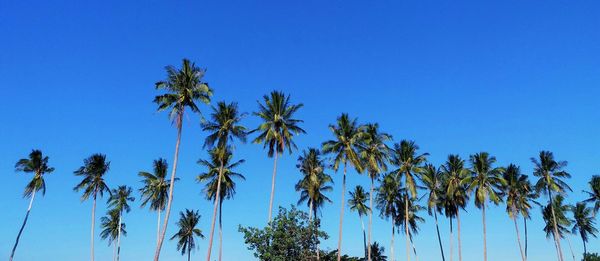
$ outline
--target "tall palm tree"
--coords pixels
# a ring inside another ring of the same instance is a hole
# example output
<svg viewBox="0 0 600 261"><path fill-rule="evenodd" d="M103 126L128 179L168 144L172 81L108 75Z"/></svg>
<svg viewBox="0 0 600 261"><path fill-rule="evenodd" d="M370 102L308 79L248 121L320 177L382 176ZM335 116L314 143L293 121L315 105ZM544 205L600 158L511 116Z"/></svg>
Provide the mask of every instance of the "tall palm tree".
<svg viewBox="0 0 600 261"><path fill-rule="evenodd" d="M120 235L126 236L127 234L125 229L126 225L119 220L119 213L118 209L112 209L107 212L107 216L101 217L101 226L103 229L100 234L101 239L106 240L108 239L108 244L110 245L112 244L114 249L113 252L113 260L116 260L117 252L117 240Z"/></svg>
<svg viewBox="0 0 600 261"><path fill-rule="evenodd" d="M575 205L572 209L574 220L572 229L572 233L575 234L579 233L581 237L583 242L584 252L584 257L587 253L587 249L586 244L590 236L596 237L598 231L595 225L594 217L592 208L588 208L585 203L581 202Z"/></svg>
<svg viewBox="0 0 600 261"><path fill-rule="evenodd" d="M231 155L228 148L233 139L238 139L245 143L248 130L243 126L239 124L245 114L239 112L237 103L231 103L219 102L216 107L212 107L213 111L210 116L210 120L202 123L203 130L211 133L205 139L204 147L213 148L216 142L217 148L212 151L214 155L210 156L219 161L214 162L216 167L214 170L215 177L213 177L216 182L213 192L218 191L223 191L221 188L221 182L224 180L223 175L224 168ZM217 206L222 205L221 193L215 193L216 197L209 199L214 201L213 214L211 225L211 230L209 240L209 244L207 252L207 261L210 260L213 240L215 223L217 214ZM219 249L219 260L221 260L222 254L222 245L220 244ZM220 242L222 240L221 236L222 232L220 227ZM221 217L219 210L219 221ZM221 220L220 225L221 228Z"/></svg>
<svg viewBox="0 0 600 261"><path fill-rule="evenodd" d="M459 261L462 261L462 251L460 233L460 209L465 209L468 199L467 189L465 180L469 177L469 170L464 167L464 160L457 155L449 155L447 161L441 167L442 175L442 189L444 193L441 199L441 203L444 208L445 215L450 219L450 261L453 261L453 253L452 239L453 235L452 224L452 219L457 218L458 251Z"/></svg>
<svg viewBox="0 0 600 261"><path fill-rule="evenodd" d="M93 198L91 230L91 260L94 261L94 239L95 217L96 202L97 196L103 197L104 192L111 194L111 192L104 179L104 176L110 168L110 162L106 161L106 156L102 154L94 154L84 160L84 165L75 171L74 170L74 175L83 177L82 181L74 187L74 191L84 191L81 197L81 201L85 201L91 197Z"/></svg>
<svg viewBox="0 0 600 261"><path fill-rule="evenodd" d="M405 201L403 205L405 207L404 212L407 213L409 205L408 200L417 198L417 190L418 186L417 181L419 174L423 172L423 164L425 164L428 153L420 154L416 154L420 147L413 141L403 140L398 144L394 144L394 148L392 152L391 163L398 168L394 172L401 177L404 177L405 190L409 196L404 198ZM405 227L407 261L410 261L410 240L408 227ZM404 223L408 223L408 215L405 215Z"/></svg>
<svg viewBox="0 0 600 261"><path fill-rule="evenodd" d="M168 195L169 181L165 180L168 168L167 160L160 158L153 161L153 173L142 171L138 175L144 179L142 181L145 186L139 189L141 196L142 203L141 204L141 208L150 203L149 209L158 212L157 219L157 244L160 237L160 229L161 211L165 209Z"/></svg>
<svg viewBox="0 0 600 261"><path fill-rule="evenodd" d="M501 189L505 182L501 175L504 171L504 169L500 167L494 167L493 165L496 161L495 157L486 152L481 152L470 156L471 170L472 176L468 177L465 181L469 192L474 191L475 205L482 210L483 238L483 257L484 261L487 261L486 227L485 216L486 204L488 200L496 205L502 201L501 195L502 191Z"/></svg>
<svg viewBox="0 0 600 261"><path fill-rule="evenodd" d="M397 222L397 218L400 212L398 204L399 200L401 200L401 181L399 177L396 173L389 173L384 176L378 189L376 199L376 205L380 212L380 217L386 218L390 218L392 227L392 233L390 247L390 257L392 261L396 260L395 259L394 248L394 238L396 227Z"/></svg>
<svg viewBox="0 0 600 261"><path fill-rule="evenodd" d="M197 226L200 220L201 215L196 211L185 209L185 214L182 210L180 213L180 218L177 224L179 228L178 232L170 238L172 240L177 238L177 249L184 256L187 252L188 261L190 261L191 255L191 251L196 248L196 237L204 238L202 232Z"/></svg>
<svg viewBox="0 0 600 261"><path fill-rule="evenodd" d="M108 206L114 208L118 213L119 224L122 224L122 220L123 212L124 211L128 213L131 209L128 202L132 202L136 199L131 196L132 191L131 187L123 185L116 188L118 189L113 189L108 201ZM117 251L116 260L119 261L120 257L120 243L121 235L119 230L117 238Z"/></svg>
<svg viewBox="0 0 600 261"><path fill-rule="evenodd" d="M534 176L539 178L535 186L536 192L545 194L547 195L551 214L554 221L550 223L554 226L553 230L556 250L559 260L563 261L563 257L560 242L559 231L557 225L556 214L554 208L554 204L550 204L553 200L553 191L560 195L565 193L566 190L571 191L570 187L561 179L571 178L570 174L563 170L567 165L567 161L556 161L552 152L548 151L541 151L539 154L539 160L531 157L531 160L534 165Z"/></svg>
<svg viewBox="0 0 600 261"><path fill-rule="evenodd" d="M428 214L434 216L437 234L442 260L445 261L445 258L439 230L438 220L437 215L439 213L443 213L443 207L441 204L440 200L443 196L442 185L442 175L441 171L432 164L427 164L424 168L423 172L421 176L421 180L428 192L427 205Z"/></svg>
<svg viewBox="0 0 600 261"><path fill-rule="evenodd" d="M33 173L33 177L30 182L25 186L24 197L29 197L30 199L29 205L22 225L19 231L14 245L11 252L10 261L12 261L20 238L28 219L36 193L36 192L41 190L43 195L45 195L46 188L45 184L44 175L54 172L54 168L49 166L48 163L49 158L43 154L40 150L32 150L28 158L19 159L15 166L16 171L28 173Z"/></svg>
<svg viewBox="0 0 600 261"><path fill-rule="evenodd" d="M526 261L527 257L522 247L517 220L518 216L521 215L526 219L529 215L529 211L531 208L530 200L532 192L532 188L527 176L522 174L519 167L513 164L510 164L503 173L503 178L505 182L503 185L502 192L506 197L506 211L511 219L513 220L515 227L518 245L522 260Z"/></svg>
<svg viewBox="0 0 600 261"><path fill-rule="evenodd" d="M344 166L342 184L341 205L339 227L339 236L338 243L337 260L341 261L341 255L343 224L343 220L345 201L344 202L346 179L347 165L349 164L355 168L358 173L363 171L362 163L358 153L358 147L365 137L363 130L358 125L356 119L350 119L348 114L344 113L337 118L337 125L329 125L329 128L334 135L335 139L324 142L322 148L323 152L327 154L332 154L334 158L333 170L337 172L341 163Z"/></svg>
<svg viewBox="0 0 600 261"><path fill-rule="evenodd" d="M566 235L570 233L569 228L573 222L572 220L568 218L566 213L572 209L572 205L564 204L564 198L560 193L554 197L552 202L550 202L542 208L542 214L545 225L543 229L549 239L550 235L555 236L562 238L566 238Z"/></svg>
<svg viewBox="0 0 600 261"><path fill-rule="evenodd" d="M164 221L155 252L154 261L158 261L160 256L161 247L165 236L171 209L174 185L178 163L179 148L181 140L182 125L186 108L195 113L200 113L200 110L196 103L199 101L208 104L212 95L212 90L207 83L203 81L206 70L201 69L187 59L183 59L181 68L179 69L172 66L166 66L165 69L167 73L166 79L155 84L157 90L165 90L165 93L155 97L154 101L158 106L158 111L169 110L169 118L176 124L177 134L173 164L169 185L169 191Z"/></svg>
<svg viewBox="0 0 600 261"><path fill-rule="evenodd" d="M305 131L298 125L304 121L293 118L295 114L304 104L291 104L290 100L290 96L278 91L273 91L268 95L264 95L263 100L264 104L259 103L259 110L253 114L258 117L263 121L253 132L257 132L261 133L252 142L257 144L262 143L264 148L268 148L268 157L274 157L271 192L269 204L268 222L271 222L272 214L272 209L274 197L277 166L277 160L279 155L287 149L291 155L293 149L297 148L293 140L294 136L305 133Z"/></svg>
<svg viewBox="0 0 600 261"><path fill-rule="evenodd" d="M316 217L318 210L322 207L325 202L333 202L323 193L332 191L333 188L329 184L333 183L331 176L325 173L325 164L318 149L313 148L309 148L308 151L304 150L302 154L298 159L297 167L303 175L303 178L296 183L295 190L300 192L300 198L298 201L298 205L306 202L309 208L309 219L312 219L313 213Z"/></svg>
<svg viewBox="0 0 600 261"><path fill-rule="evenodd" d="M348 201L349 206L351 211L355 211L358 213L362 228L365 259L368 259L368 254L366 238L366 234L363 219L362 221L362 216L370 212L372 210L366 205L366 201L370 194L364 190L362 186L359 185L355 187L354 191L348 192L350 193L350 197Z"/></svg>
<svg viewBox="0 0 600 261"><path fill-rule="evenodd" d="M404 209L404 211L400 211L400 215L397 223L406 230L408 227L409 233L409 239L412 246L415 257L417 261L418 261L418 257L414 243L413 239L413 235L418 234L419 228L417 223L422 223L426 220L417 214L426 208L418 204L418 199L412 198L406 193L402 193L401 197L397 205L402 206L398 209ZM408 203L408 207L403 205Z"/></svg>
<svg viewBox="0 0 600 261"><path fill-rule="evenodd" d="M591 190L592 191L582 191L585 193L590 197L586 199L583 201L586 203L592 203L594 204L593 211L594 217L598 212L600 208L600 176L598 175L594 175L588 183Z"/></svg>
<svg viewBox="0 0 600 261"><path fill-rule="evenodd" d="M246 180L242 174L234 171L235 168L242 164L245 160L240 160L233 162L233 156L229 147L215 147L210 152L210 160L199 160L197 163L206 168L206 171L197 176L197 181L206 183L204 190L206 199L212 201L218 201L219 209L219 261L222 257L222 206L224 199L230 199L234 197L236 186L234 179Z"/></svg>
<svg viewBox="0 0 600 261"><path fill-rule="evenodd" d="M390 149L386 143L387 142L392 140L392 136L386 133L380 132L378 123L366 124L364 127L364 140L360 149L360 156L369 175L371 183L369 197L369 208L373 210L374 181L379 178L380 174L387 171L387 162L389 161ZM372 211L369 211L368 239L367 241L368 245L371 245L372 231ZM368 248L368 261L372 261L371 252L372 248Z"/></svg>

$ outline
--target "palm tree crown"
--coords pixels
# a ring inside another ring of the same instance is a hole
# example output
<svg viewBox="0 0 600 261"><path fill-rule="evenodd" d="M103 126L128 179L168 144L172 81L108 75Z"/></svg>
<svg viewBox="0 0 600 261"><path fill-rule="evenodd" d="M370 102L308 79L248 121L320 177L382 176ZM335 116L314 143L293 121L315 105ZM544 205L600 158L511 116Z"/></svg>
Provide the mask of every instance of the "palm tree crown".
<svg viewBox="0 0 600 261"><path fill-rule="evenodd" d="M181 252L182 255L189 254L192 250L196 248L196 237L204 238L201 230L197 226L200 220L200 214L196 211L186 209L185 212L180 212L180 218L177 224L179 228L178 232L171 237L171 241L172 240L177 238L177 250Z"/></svg>
<svg viewBox="0 0 600 261"><path fill-rule="evenodd" d="M106 161L106 156L102 154L94 154L88 158L84 159L84 165L73 173L77 176L82 176L83 180L79 184L74 187L74 190L77 191L83 190L83 195L81 196L81 200L87 200L90 196L94 197L98 194L102 197L105 192L111 193L111 192L104 180L104 176L110 167L110 162Z"/></svg>
<svg viewBox="0 0 600 261"><path fill-rule="evenodd" d="M506 210L511 218L521 215L526 218L530 217L531 202L538 196L533 189L527 175L522 174L519 167L513 164L510 164L503 173L503 179L505 183L502 188L503 194L506 198Z"/></svg>
<svg viewBox="0 0 600 261"><path fill-rule="evenodd" d="M369 196L369 193L364 190L362 186L359 185L355 187L354 191L349 191L350 197L347 204L350 206L350 211L356 211L359 215L360 216L366 215L370 210L369 206L367 206L366 202Z"/></svg>
<svg viewBox="0 0 600 261"><path fill-rule="evenodd" d="M371 179L373 180L377 179L380 173L387 171L387 163L390 157L390 149L385 142L389 141L393 138L389 134L380 132L378 123L368 124L364 125L364 138L362 143L360 146L360 156L362 159Z"/></svg>
<svg viewBox="0 0 600 261"><path fill-rule="evenodd" d="M391 163L398 167L394 172L398 174L400 177L404 177L405 186L410 196L414 199L417 195L417 190L418 186L417 181L418 176L423 170L423 165L426 161L426 157L430 154L426 153L422 154L417 154L419 147L414 141L403 140L399 143L394 144L394 148L392 152Z"/></svg>
<svg viewBox="0 0 600 261"><path fill-rule="evenodd" d="M215 147L209 152L210 160L206 160L202 159L198 160L198 164L206 168L206 171L198 175L196 179L199 182L206 182L205 188L203 189L207 200L215 200L216 198L217 188L221 164L223 164L223 168L221 170L221 176L220 199L231 199L235 193L236 184L234 178L245 180L245 177L241 174L233 170L246 161L242 160L244 159L233 162L233 156L229 147Z"/></svg>
<svg viewBox="0 0 600 261"><path fill-rule="evenodd" d="M144 178L142 181L144 185L139 190L142 200L141 206L143 207L150 203L150 209L156 211L165 209L168 193L169 181L165 179L168 169L168 165L165 159L160 158L153 161L153 173L145 172L143 171L138 174L139 176Z"/></svg>
<svg viewBox="0 0 600 261"><path fill-rule="evenodd" d="M598 232L597 228L595 226L595 222L592 209L587 207L585 203L581 202L575 205L572 209L574 220L572 231L573 234L579 234L584 244L584 254L587 253L587 249L586 244L588 241L590 236L595 237Z"/></svg>
<svg viewBox="0 0 600 261"><path fill-rule="evenodd" d="M465 181L469 192L474 190L475 204L479 209L485 204L488 199L493 203L497 204L502 201L501 197L502 193L501 189L505 182L501 175L504 171L504 169L500 167L493 167L493 164L497 161L495 157L491 156L486 152L482 152L470 156L470 161L472 166L471 171L472 176L468 177Z"/></svg>
<svg viewBox="0 0 600 261"><path fill-rule="evenodd" d="M240 114L237 103L226 103L222 101L217 103L217 107L212 107L213 111L210 116L210 120L202 123L202 129L211 133L205 139L204 147L212 148L216 142L218 147L228 146L231 139L237 138L244 142L246 141L247 129L239 123L246 114Z"/></svg>
<svg viewBox="0 0 600 261"><path fill-rule="evenodd" d="M112 209L107 212L107 216L101 217L101 226L103 229L100 234L101 238L105 240L108 239L108 244L110 244L117 240L119 232L119 211L116 209ZM121 223L121 234L125 237L127 234L126 229L126 225L123 223Z"/></svg>
<svg viewBox="0 0 600 261"><path fill-rule="evenodd" d="M557 161L555 160L552 152L546 151L541 151L539 155L539 159L531 158L534 165L534 176L539 178L535 186L537 192L540 192L545 194L553 191L563 195L567 190L571 192L571 188L561 179L570 178L570 174L562 169L567 166L567 161Z"/></svg>
<svg viewBox="0 0 600 261"><path fill-rule="evenodd" d="M543 229L547 237L554 236L553 229L554 223L550 204L553 204L554 209L556 216L556 227L558 231L558 235L560 238L564 238L566 234L570 233L569 227L572 225L573 221L567 217L567 213L571 210L572 206L570 205L564 204L564 198L561 194L554 197L554 198L552 203L550 203L542 208L542 215L545 222L545 225Z"/></svg>
<svg viewBox="0 0 600 261"><path fill-rule="evenodd" d="M302 179L298 181L295 186L295 190L300 192L300 198L297 203L300 204L306 202L310 209L311 213L317 216L319 210L325 202L333 202L324 194L333 190L330 184L333 183L331 176L325 173L325 164L318 149L313 148L309 148L308 151L304 150L302 154L298 159L297 167L303 175Z"/></svg>
<svg viewBox="0 0 600 261"><path fill-rule="evenodd" d="M111 194L108 200L108 206L113 208L117 210L119 212L124 212L122 211L128 212L130 211L130 207L128 203L128 202L132 202L136 199L135 198L131 196L132 191L131 187L126 186L122 185L124 186L120 186L116 189L113 189Z"/></svg>
<svg viewBox="0 0 600 261"><path fill-rule="evenodd" d="M589 198L588 198L583 202L590 203L594 203L593 212L595 216L600 208L600 176L596 175L593 175L591 179L588 184L589 184L591 191L584 191L584 193L588 194Z"/></svg>
<svg viewBox="0 0 600 261"><path fill-rule="evenodd" d="M455 217L458 210L465 208L468 200L467 188L465 185L465 181L469 176L469 170L464 167L464 160L457 155L449 155L447 161L441 166L442 178L442 188L444 192L443 198L441 199L444 210L447 217Z"/></svg>
<svg viewBox="0 0 600 261"><path fill-rule="evenodd" d="M442 172L432 164L426 164L420 177L422 182L427 190L428 191L427 200L427 210L430 215L435 211L441 213L442 209L440 203L440 199L443 193L442 188Z"/></svg>
<svg viewBox="0 0 600 261"><path fill-rule="evenodd" d="M333 155L333 168L335 172L339 169L340 164L349 164L355 168L358 172L362 172L363 168L357 149L365 136L363 130L359 127L356 119L350 119L348 114L343 114L337 118L337 125L330 125L329 128L334 135L336 139L323 142L322 149L324 153Z"/></svg>
<svg viewBox="0 0 600 261"><path fill-rule="evenodd" d="M26 186L24 192L24 197L31 197L34 191L38 191L41 190L43 195L45 194L46 190L46 186L44 178L44 175L53 172L54 168L48 166L48 156L43 156L43 153L39 150L32 150L28 158L21 159L16 163L15 167L16 171L28 173L32 173L35 175L30 182Z"/></svg>

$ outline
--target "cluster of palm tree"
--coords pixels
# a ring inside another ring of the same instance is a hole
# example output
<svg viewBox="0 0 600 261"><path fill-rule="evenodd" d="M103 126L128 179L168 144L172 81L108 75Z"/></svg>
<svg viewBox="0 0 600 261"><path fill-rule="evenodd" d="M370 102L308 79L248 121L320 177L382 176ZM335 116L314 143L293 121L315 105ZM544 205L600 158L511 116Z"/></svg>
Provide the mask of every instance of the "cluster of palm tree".
<svg viewBox="0 0 600 261"><path fill-rule="evenodd" d="M514 221L519 252L523 260L527 260L527 220L531 218L531 209L541 195L547 196L548 203L542 207L542 216L546 223L544 230L548 237L552 236L559 260L563 261L561 239L568 239L568 234L579 234L585 244L589 237L597 234L594 218L600 207L600 176L592 177L588 199L573 206L564 203L564 198L571 189L565 181L571 176L565 169L567 162L555 160L551 151L541 151L538 158L533 157L535 184L513 164L503 167L496 165L496 158L486 152L474 153L466 161L458 155L450 155L439 167L427 161L429 154L420 152L415 141L403 140L394 143L391 135L381 131L376 123L359 124L357 119L344 113L338 117L336 123L329 126L333 138L322 143L320 148L306 148L298 158L297 167L302 176L294 188L301 194L297 204L307 204L310 219L319 217L320 211L326 202L332 202L326 194L332 191L333 178L326 171L338 172L342 166L339 230L336 254L338 261L342 259L343 218L346 204L359 216L363 238L365 260L380 260L381 253L375 259L373 251L383 250L373 244L372 228L373 210L378 209L381 217L391 221L390 259L394 261L394 236L401 231L405 235L407 260L411 259L411 249L417 261L418 257L413 238L419 231L419 224L426 220L419 214L425 211L434 217L441 259L446 261L438 221L438 215L448 217L450 228L449 260L454 258L454 220L456 220L458 260L462 261L461 230L460 215L472 198L476 207L481 210L483 259L487 261L486 224L486 207L505 203L508 216ZM262 121L255 129L249 130L240 123L246 114L239 111L237 103L217 102L207 119L202 118L201 129L208 133L202 146L208 150L208 159L201 159L197 162L204 170L195 179L204 185L205 198L213 203L213 208L206 260L210 261L217 217L219 221L219 251L218 260L222 259L222 211L224 200L233 198L236 191L236 182L245 180L244 175L234 170L245 161L234 157L237 142L245 143L249 134L257 133L252 143L261 144L267 151L267 156L274 159L267 221L271 223L274 198L278 159L286 150L289 154L298 149L293 138L306 132L299 126L303 121L293 117L304 104L293 104L289 95L274 90L259 103L257 112L252 114ZM157 212L157 238L154 261L159 259L170 216L177 169L185 113L200 113L199 102L210 105L213 91L203 79L206 71L184 58L181 68L166 66L167 78L156 83L156 89L164 92L153 99L160 111L167 111L177 130L177 135L171 175L167 178L168 162L161 158L153 161L153 172L139 172L143 185L139 190L141 197L141 206ZM104 179L111 166L104 154L92 154L74 173L83 179L73 190L82 192L81 201L92 199L91 260L94 261L94 237L96 201L107 193L109 210L101 219L102 227L101 237L114 246L114 259L119 261L121 237L127 234L122 217L131 210L129 203L134 201L131 187L123 185L111 190ZM16 170L34 174L33 180L27 184L24 195L31 200L11 254L12 259L29 215L37 191L45 192L44 176L54 171L41 151L33 150L28 158L18 160ZM179 230L171 239L177 239L177 249L189 257L196 244L196 239L205 237L197 227L200 220L199 210L180 211ZM349 193L350 199L345 202L347 174L349 170L368 174L370 185L369 191L359 185ZM526 239L522 245L519 221L522 217ZM366 229L363 221L368 215L368 225ZM318 261L321 251L317 250L316 257Z"/></svg>

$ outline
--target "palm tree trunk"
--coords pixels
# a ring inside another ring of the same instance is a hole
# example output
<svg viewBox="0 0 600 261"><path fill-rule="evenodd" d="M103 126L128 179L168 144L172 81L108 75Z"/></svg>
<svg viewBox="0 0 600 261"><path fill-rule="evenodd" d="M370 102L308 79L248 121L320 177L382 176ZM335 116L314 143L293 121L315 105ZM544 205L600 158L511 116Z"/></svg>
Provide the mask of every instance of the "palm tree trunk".
<svg viewBox="0 0 600 261"><path fill-rule="evenodd" d="M437 215L437 211L434 210L434 216L436 227L437 234L439 246L440 248L442 259L442 261L445 261L445 258L442 244L441 239L439 228Z"/></svg>
<svg viewBox="0 0 600 261"><path fill-rule="evenodd" d="M188 261L192 260L191 259L191 250L189 247L187 253L188 251L187 255L188 253Z"/></svg>
<svg viewBox="0 0 600 261"><path fill-rule="evenodd" d="M410 244L409 242L410 238L408 226L408 195L409 194L405 195L405 210L404 214L405 220L405 227L406 245L406 250L407 260L410 261Z"/></svg>
<svg viewBox="0 0 600 261"><path fill-rule="evenodd" d="M448 218L450 219L450 261L453 261L453 230L452 223L453 225L452 218L452 217Z"/></svg>
<svg viewBox="0 0 600 261"><path fill-rule="evenodd" d="M584 241L582 237L583 244L584 250L584 259L586 257L587 253L586 241L585 239Z"/></svg>
<svg viewBox="0 0 600 261"><path fill-rule="evenodd" d="M91 231L91 261L94 261L94 237L95 219L96 200L96 192L95 190L94 194L92 212Z"/></svg>
<svg viewBox="0 0 600 261"><path fill-rule="evenodd" d="M553 229L555 242L560 261L564 260L560 243L560 239L556 223L557 221L555 212L554 207L552 193L549 187L547 187L547 190L551 209L553 220Z"/></svg>
<svg viewBox="0 0 600 261"><path fill-rule="evenodd" d="M568 236L566 236L565 239L567 240L571 254L572 254L573 261L575 261L575 257L574 253L570 240Z"/></svg>
<svg viewBox="0 0 600 261"><path fill-rule="evenodd" d="M216 220L217 214L217 208L220 201L221 183L223 167L224 165L223 160L221 160L220 164L218 181L217 182L217 189L215 193L215 197L213 211L213 218L212 218L210 234L209 243L207 251L207 256L206 261L210 261L212 247L213 243L213 239Z"/></svg>
<svg viewBox="0 0 600 261"><path fill-rule="evenodd" d="M369 207L370 207L369 212L369 216L368 235L368 240L367 257L367 261L371 261L371 247L372 227L372 219L373 201L374 185L374 181L372 177L371 179L371 184L369 198L370 196L369 202L370 200Z"/></svg>
<svg viewBox="0 0 600 261"><path fill-rule="evenodd" d="M275 189L275 185L277 166L278 153L277 148L275 151L274 162L272 178L272 183L270 199L269 207L268 222L271 222L272 218L272 211L274 196Z"/></svg>
<svg viewBox="0 0 600 261"><path fill-rule="evenodd" d="M395 261L394 247L394 243L395 225L395 218L392 214L392 231L391 242L390 249L391 257L391 261Z"/></svg>
<svg viewBox="0 0 600 261"><path fill-rule="evenodd" d="M217 260L221 261L222 259L222 205L223 201L221 198L219 206L219 259Z"/></svg>
<svg viewBox="0 0 600 261"><path fill-rule="evenodd" d="M117 252L116 261L119 261L120 257L120 241L121 235L122 217L122 210L119 214L119 225L118 229L117 244Z"/></svg>
<svg viewBox="0 0 600 261"><path fill-rule="evenodd" d="M363 235L363 239L364 249L365 259L369 258L368 257L368 252L367 248L366 235L364 223L362 217L362 215L359 215L359 218L361 223Z"/></svg>
<svg viewBox="0 0 600 261"><path fill-rule="evenodd" d="M482 215L483 233L483 255L484 261L487 261L487 254L486 237L486 230L485 213L485 203L484 201L482 208Z"/></svg>
<svg viewBox="0 0 600 261"><path fill-rule="evenodd" d="M34 188L30 201L23 223L20 229L18 234L14 245L12 249L11 255L9 260L12 261L20 238L28 219L29 214L32 207L32 204L34 200L36 192L36 191Z"/></svg>
<svg viewBox="0 0 600 261"><path fill-rule="evenodd" d="M527 224L526 217L523 217L524 221L524 225L525 241L525 259L527 259L528 247L528 241Z"/></svg>
<svg viewBox="0 0 600 261"><path fill-rule="evenodd" d="M117 244L115 240L113 243L113 260L116 260L117 250Z"/></svg>
<svg viewBox="0 0 600 261"><path fill-rule="evenodd" d="M514 222L517 238L518 245L521 256L522 257L522 261L526 261L526 257L521 244L520 233L519 234L518 224L516 218L516 214L513 214L513 216L512 218ZM516 213L516 212L514 206L513 207L513 213Z"/></svg>
<svg viewBox="0 0 600 261"><path fill-rule="evenodd" d="M161 210L159 207L158 211L157 220L157 244L158 244L160 236L160 226L161 214Z"/></svg>
<svg viewBox="0 0 600 261"><path fill-rule="evenodd" d="M176 172L178 161L178 157L181 138L182 129L183 113L182 107L179 114L177 117L177 140L176 142L174 158L170 181L168 198L166 211L164 219L163 226L157 245L154 258L154 261L159 261L160 253L163 241L164 241L171 209L171 205L173 200L173 194L175 179Z"/></svg>
<svg viewBox="0 0 600 261"><path fill-rule="evenodd" d="M338 246L337 261L341 260L342 243L343 225L343 220L345 203L344 198L345 194L346 178L347 167L347 163L344 163L343 181L342 184L341 205L340 217L339 226L339 233Z"/></svg>
<svg viewBox="0 0 600 261"><path fill-rule="evenodd" d="M462 254L461 239L460 234L461 236L460 230L461 226L460 223L460 219L459 210L457 210L457 226L458 244L458 251L459 261L462 261Z"/></svg>
<svg viewBox="0 0 600 261"><path fill-rule="evenodd" d="M308 200L310 201L309 204L309 221L312 221L313 209L313 204L312 200Z"/></svg>

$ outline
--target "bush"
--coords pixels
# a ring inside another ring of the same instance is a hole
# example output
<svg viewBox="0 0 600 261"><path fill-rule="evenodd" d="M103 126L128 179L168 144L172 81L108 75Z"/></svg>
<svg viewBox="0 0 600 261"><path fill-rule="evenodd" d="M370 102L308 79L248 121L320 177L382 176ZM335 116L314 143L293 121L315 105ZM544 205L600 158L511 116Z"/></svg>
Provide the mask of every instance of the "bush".
<svg viewBox="0 0 600 261"><path fill-rule="evenodd" d="M584 257L582 261L600 261L600 256L596 253L588 253L584 255Z"/></svg>

